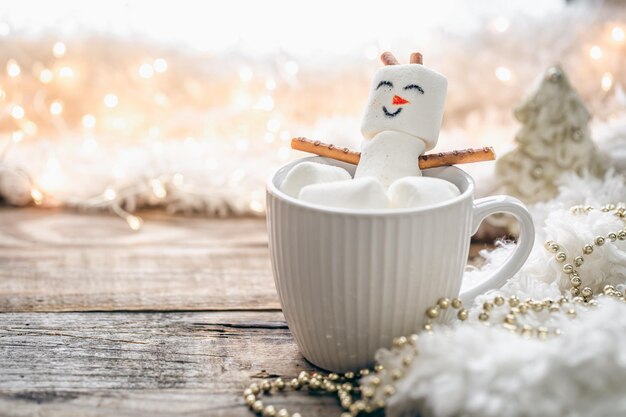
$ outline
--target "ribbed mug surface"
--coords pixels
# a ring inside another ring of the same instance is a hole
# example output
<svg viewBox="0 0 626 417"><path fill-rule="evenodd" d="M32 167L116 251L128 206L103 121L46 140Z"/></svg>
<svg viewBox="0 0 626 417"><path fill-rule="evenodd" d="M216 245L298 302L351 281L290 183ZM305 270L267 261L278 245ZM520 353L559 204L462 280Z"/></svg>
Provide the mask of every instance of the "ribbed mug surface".
<svg viewBox="0 0 626 417"><path fill-rule="evenodd" d="M267 219L271 257L276 286L285 317L302 353L310 362L324 369L339 372L372 366L376 349L390 346L392 338L417 332L423 322L426 308L434 304L440 296L458 296L468 255L472 222L473 184L469 176L455 166L425 170L424 175L446 179L459 187L462 196L430 208L424 208L360 212L316 206L298 201L280 192L278 188L286 172L295 164L307 160L334 164L353 170L350 166L324 158L314 157L293 162L277 172L269 182L267 196Z"/></svg>

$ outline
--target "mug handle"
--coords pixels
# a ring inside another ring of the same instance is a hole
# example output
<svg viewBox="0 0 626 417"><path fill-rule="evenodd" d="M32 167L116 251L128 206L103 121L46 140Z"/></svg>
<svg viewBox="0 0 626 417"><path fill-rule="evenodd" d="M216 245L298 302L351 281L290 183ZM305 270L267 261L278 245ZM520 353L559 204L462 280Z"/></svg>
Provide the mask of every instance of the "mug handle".
<svg viewBox="0 0 626 417"><path fill-rule="evenodd" d="M520 232L516 248L513 252L497 270L492 273L490 277L474 287L462 292L459 297L467 306L473 301L475 297L489 290L499 288L522 267L529 255L533 246L535 234L534 224L530 215L525 205L517 199L509 196L500 195L483 198L474 201L472 227L472 234L476 233L481 222L489 215L496 213L508 213L513 215L520 224Z"/></svg>

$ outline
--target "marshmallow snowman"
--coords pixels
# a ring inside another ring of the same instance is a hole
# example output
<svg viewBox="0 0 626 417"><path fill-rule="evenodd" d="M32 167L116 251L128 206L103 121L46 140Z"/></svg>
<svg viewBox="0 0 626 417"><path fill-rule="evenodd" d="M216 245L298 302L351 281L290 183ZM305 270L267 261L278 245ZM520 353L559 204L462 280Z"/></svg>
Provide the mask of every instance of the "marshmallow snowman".
<svg viewBox="0 0 626 417"><path fill-rule="evenodd" d="M442 75L421 65L421 56L412 55L412 64L398 65L394 58L385 62L387 65L379 70L375 75L370 93L368 104L363 118L361 131L365 139L360 160L354 178L373 176L377 178L387 187L394 181L405 176L417 176L421 175L417 162L420 155L436 146L442 120L447 89L447 79Z"/></svg>
<svg viewBox="0 0 626 417"><path fill-rule="evenodd" d="M422 178L418 164L419 156L437 144L442 119L448 80L442 75L423 66L421 62L421 55L417 53L411 55L411 64L400 65L389 52L380 57L386 65L375 74L361 129L364 139L360 160L353 179L344 179L345 175L337 171L342 169L315 163L303 163L295 166L285 179L280 189L291 195L315 204L345 208L358 209L403 208L435 204L459 195L458 189L449 182L434 178Z"/></svg>

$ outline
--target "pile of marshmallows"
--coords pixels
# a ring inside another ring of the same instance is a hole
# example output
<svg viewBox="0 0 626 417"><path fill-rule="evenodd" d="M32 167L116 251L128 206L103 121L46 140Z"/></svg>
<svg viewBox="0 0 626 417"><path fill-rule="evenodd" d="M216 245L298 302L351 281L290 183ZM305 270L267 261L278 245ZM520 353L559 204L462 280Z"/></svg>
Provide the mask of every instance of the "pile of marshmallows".
<svg viewBox="0 0 626 417"><path fill-rule="evenodd" d="M433 205L458 196L460 191L454 184L438 178L422 177L418 164L419 156L436 146L441 124L447 88L447 79L442 75L423 66L419 54L411 54L411 64L400 65L390 53L386 53L381 57L385 65L375 75L361 129L364 139L360 160L353 178L345 169L336 166L310 162L303 162L293 167L286 176L280 187L283 192L292 197L311 203L326 206L359 210L405 208Z"/></svg>

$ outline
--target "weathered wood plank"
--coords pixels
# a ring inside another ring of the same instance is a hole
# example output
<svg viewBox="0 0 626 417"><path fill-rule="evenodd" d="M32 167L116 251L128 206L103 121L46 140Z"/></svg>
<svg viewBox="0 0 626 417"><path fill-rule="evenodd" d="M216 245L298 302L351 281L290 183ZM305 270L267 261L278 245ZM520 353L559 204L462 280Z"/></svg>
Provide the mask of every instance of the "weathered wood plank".
<svg viewBox="0 0 626 417"><path fill-rule="evenodd" d="M155 214L148 215L141 231L137 233L131 231L125 223L116 217L104 214L86 214L28 209L0 209L0 311L47 311L186 310L279 309L271 271L264 219L218 219L171 217Z"/></svg>
<svg viewBox="0 0 626 417"><path fill-rule="evenodd" d="M300 355L280 312L95 313L0 313L0 415L12 416L37 415L58 416L65 415L98 416L105 415L128 416L159 415L168 416L182 414L194 416L252 416L242 402L241 392L253 379L268 374L292 378L302 370L312 368ZM340 410L334 398L293 393L273 399L272 403L313 416L338 415Z"/></svg>

